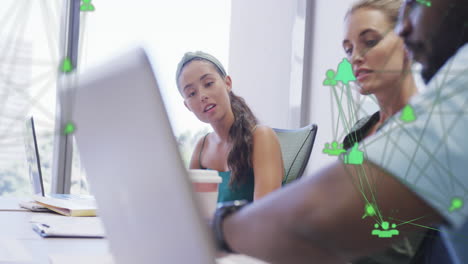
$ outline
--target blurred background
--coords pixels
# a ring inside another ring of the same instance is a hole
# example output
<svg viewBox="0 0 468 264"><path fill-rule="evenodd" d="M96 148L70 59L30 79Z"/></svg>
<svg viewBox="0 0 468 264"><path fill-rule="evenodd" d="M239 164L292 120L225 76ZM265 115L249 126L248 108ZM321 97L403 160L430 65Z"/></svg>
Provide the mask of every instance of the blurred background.
<svg viewBox="0 0 468 264"><path fill-rule="evenodd" d="M139 0L127 1L119 0L107 1L93 0L94 12L81 12L77 72L83 72L97 65L107 66L102 64L108 58L136 45L143 45L149 52L184 161L187 165L196 140L210 131L210 127L199 121L185 107L175 84L175 70L178 62L185 52L199 50L213 54L222 62L233 80L233 90L244 98L262 123L277 128L294 129L313 123L318 124L318 132L306 175L322 168L335 159L322 153L324 144L336 140L342 140L343 129L337 122L336 100L332 97L331 88L322 84L329 69L337 70L338 65L345 56L341 45L343 33L343 17L353 0L308 1L304 0L259 0L255 1L241 0L189 0L155 1ZM23 128L26 117L33 115L35 119L46 191L50 192L51 171L56 109L56 92L61 60L59 53L64 0L2 0L0 39L0 195L5 196L31 194L31 189L24 148ZM75 147L73 157L71 193L89 193L86 174L79 160L79 156ZM377 108L372 98L364 99L354 92L350 96L360 106L353 115L357 117L373 113ZM356 85L352 81L350 85L353 91Z"/></svg>

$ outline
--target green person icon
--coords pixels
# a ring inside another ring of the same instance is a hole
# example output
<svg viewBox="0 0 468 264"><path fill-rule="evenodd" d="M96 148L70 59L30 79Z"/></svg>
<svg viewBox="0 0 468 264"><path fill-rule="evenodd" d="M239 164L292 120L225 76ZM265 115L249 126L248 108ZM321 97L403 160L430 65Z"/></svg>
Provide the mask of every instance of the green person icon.
<svg viewBox="0 0 468 264"><path fill-rule="evenodd" d="M415 116L413 108L412 109L411 105L406 105L402 110L400 117L400 120L407 123L412 122L415 120L416 120L416 116Z"/></svg>
<svg viewBox="0 0 468 264"><path fill-rule="evenodd" d="M347 164L351 164L358 165L362 164L364 159L363 152L358 149L359 146L357 142L356 142L352 148L348 153L347 155L344 155L344 163Z"/></svg>
<svg viewBox="0 0 468 264"><path fill-rule="evenodd" d="M337 84L336 80L335 79L335 72L333 70L329 69L326 73L326 78L323 82L323 85L326 86L333 86Z"/></svg>

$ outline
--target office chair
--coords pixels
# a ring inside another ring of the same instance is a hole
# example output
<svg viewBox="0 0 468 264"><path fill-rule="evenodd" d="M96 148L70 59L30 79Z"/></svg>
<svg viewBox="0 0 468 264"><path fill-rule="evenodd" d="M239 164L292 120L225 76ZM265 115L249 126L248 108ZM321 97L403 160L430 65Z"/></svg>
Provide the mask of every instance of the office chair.
<svg viewBox="0 0 468 264"><path fill-rule="evenodd" d="M317 131L317 125L311 123L310 125L296 130L290 130L273 128L277 135L279 140L282 154L285 172L282 184L283 186L288 183L296 179L301 177L305 169L309 159L313 146Z"/></svg>

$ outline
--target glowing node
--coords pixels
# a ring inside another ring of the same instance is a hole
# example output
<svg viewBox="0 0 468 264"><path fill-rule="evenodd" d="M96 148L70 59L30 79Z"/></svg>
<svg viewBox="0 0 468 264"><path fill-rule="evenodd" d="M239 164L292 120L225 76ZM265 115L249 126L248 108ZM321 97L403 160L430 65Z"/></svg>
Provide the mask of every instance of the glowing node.
<svg viewBox="0 0 468 264"><path fill-rule="evenodd" d="M451 205L449 209L449 212L452 212L459 209L464 206L463 205L464 203L462 199L457 197L454 197L451 202Z"/></svg>
<svg viewBox="0 0 468 264"><path fill-rule="evenodd" d="M71 60L69 58L65 58L60 68L62 72L67 73L71 72L73 67L72 66Z"/></svg>
<svg viewBox="0 0 468 264"><path fill-rule="evenodd" d="M65 126L64 130L64 134L67 135L72 134L75 130L76 129L73 123L72 122L68 122Z"/></svg>
<svg viewBox="0 0 468 264"><path fill-rule="evenodd" d="M369 203L368 202L365 206L365 212L363 216L362 215L362 219L363 219L368 216L372 216L376 215L376 211L373 205Z"/></svg>

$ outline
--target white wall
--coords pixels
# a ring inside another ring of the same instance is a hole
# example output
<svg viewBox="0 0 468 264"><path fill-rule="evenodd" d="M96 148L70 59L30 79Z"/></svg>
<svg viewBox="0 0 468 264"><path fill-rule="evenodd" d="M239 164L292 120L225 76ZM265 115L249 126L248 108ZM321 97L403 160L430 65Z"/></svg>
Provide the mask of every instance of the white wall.
<svg viewBox="0 0 468 264"><path fill-rule="evenodd" d="M304 44L304 26L303 15L306 1L258 0L260 1L238 0L232 2L229 67L233 82L233 89L247 100L247 102L262 123L275 127L290 128L299 128L300 102L302 83L302 60ZM331 122L329 88L322 85L326 70L335 69L345 54L341 46L343 30L343 17L352 0L333 1L316 1L313 31L313 50L311 58L304 58L312 61L311 87L306 87L310 90L310 105L309 122L318 124L319 129L309 165L306 173L314 172L335 159L322 154L322 150L325 143L330 141L332 133L332 126Z"/></svg>
<svg viewBox="0 0 468 264"><path fill-rule="evenodd" d="M297 80L297 72L302 70L302 57L299 57L299 63L296 63L293 54L297 54L297 50L302 48L301 33L303 36L303 28L301 20L297 18L298 3L306 1L302 0L285 1L281 0L237 0L232 1L231 12L230 50L229 61L229 73L233 80L233 91L245 98L247 102L262 123L276 128L289 128L297 126L289 116L292 110L290 102L301 101L294 98L302 82ZM293 44L294 40L298 40L299 45ZM294 80L290 79L293 74Z"/></svg>
<svg viewBox="0 0 468 264"><path fill-rule="evenodd" d="M325 78L325 74L328 69L336 69L339 63L345 56L341 43L342 43L344 30L343 19L346 12L354 0L339 0L339 2L335 0L331 1L315 1L314 36L312 58L307 58L312 60L311 91L309 100L311 105L310 114L310 121L314 123L318 124L318 132L312 154L306 172L308 174L315 172L334 161L337 157L331 157L322 153L325 144L333 140L332 135L331 108L330 87L322 85Z"/></svg>

